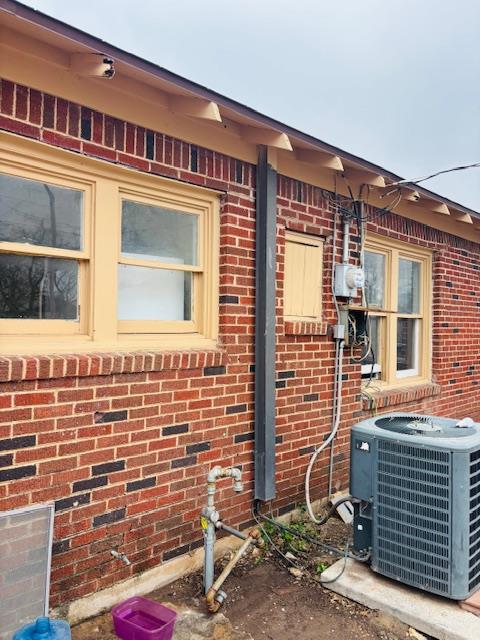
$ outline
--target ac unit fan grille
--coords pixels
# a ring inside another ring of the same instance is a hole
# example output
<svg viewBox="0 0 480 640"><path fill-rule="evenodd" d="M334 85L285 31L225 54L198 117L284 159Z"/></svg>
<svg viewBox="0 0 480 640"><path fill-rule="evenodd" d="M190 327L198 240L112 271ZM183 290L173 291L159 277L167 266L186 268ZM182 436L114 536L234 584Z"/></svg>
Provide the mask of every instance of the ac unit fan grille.
<svg viewBox="0 0 480 640"><path fill-rule="evenodd" d="M449 593L450 539L450 452L438 451L380 439L378 443L377 526L377 546L376 553L378 570L386 575L411 585L436 591L440 593Z"/></svg>
<svg viewBox="0 0 480 640"><path fill-rule="evenodd" d="M470 516L469 520L470 524L469 551L469 591L480 584L480 450L470 454Z"/></svg>

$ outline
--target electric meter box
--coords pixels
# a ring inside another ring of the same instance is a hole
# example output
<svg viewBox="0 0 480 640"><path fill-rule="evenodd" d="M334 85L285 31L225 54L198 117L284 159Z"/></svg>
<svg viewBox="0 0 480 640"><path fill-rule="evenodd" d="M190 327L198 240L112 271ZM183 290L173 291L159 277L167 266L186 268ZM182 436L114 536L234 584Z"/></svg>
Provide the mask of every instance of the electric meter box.
<svg viewBox="0 0 480 640"><path fill-rule="evenodd" d="M365 280L364 272L361 268L346 264L335 264L334 293L336 297L342 297L351 298L356 297L358 289L363 289Z"/></svg>

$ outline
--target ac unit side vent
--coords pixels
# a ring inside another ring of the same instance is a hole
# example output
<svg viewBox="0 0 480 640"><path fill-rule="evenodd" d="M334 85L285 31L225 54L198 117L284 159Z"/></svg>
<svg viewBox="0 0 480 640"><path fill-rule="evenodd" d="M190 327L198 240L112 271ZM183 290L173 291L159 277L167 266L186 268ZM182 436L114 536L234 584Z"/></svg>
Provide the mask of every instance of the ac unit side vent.
<svg viewBox="0 0 480 640"><path fill-rule="evenodd" d="M470 590L480 584L480 449L470 454L470 516L469 559L469 588Z"/></svg>
<svg viewBox="0 0 480 640"><path fill-rule="evenodd" d="M388 440L378 440L377 506L377 564L381 573L411 585L434 590L438 593L448 593L450 586L450 554L451 517L449 505L451 501L450 488L451 457L449 451L441 451Z"/></svg>

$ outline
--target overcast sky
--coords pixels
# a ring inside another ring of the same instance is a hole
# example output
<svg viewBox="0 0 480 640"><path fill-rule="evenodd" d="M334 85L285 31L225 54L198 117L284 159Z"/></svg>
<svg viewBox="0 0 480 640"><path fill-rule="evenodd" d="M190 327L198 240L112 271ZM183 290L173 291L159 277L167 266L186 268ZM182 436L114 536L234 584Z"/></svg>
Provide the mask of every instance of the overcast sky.
<svg viewBox="0 0 480 640"><path fill-rule="evenodd" d="M280 120L410 179L457 165L480 161L480 1L472 0L139 0L24 0L27 4ZM424 186L480 211L480 168L431 179Z"/></svg>

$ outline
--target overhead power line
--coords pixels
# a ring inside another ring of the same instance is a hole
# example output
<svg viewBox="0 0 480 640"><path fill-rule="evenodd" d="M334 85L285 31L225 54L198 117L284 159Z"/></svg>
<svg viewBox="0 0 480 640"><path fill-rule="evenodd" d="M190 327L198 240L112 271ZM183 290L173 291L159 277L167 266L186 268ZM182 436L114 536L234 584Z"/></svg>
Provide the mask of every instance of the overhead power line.
<svg viewBox="0 0 480 640"><path fill-rule="evenodd" d="M478 162L473 164L457 166L449 169L443 170L437 172L417 179L411 180L407 179L403 179L393 183L389 184L388 187L392 187L410 184L418 184L427 180L431 179L440 175L452 172L460 171L472 168L480 168L480 162Z"/></svg>

